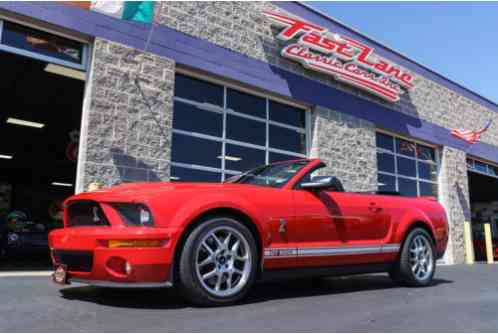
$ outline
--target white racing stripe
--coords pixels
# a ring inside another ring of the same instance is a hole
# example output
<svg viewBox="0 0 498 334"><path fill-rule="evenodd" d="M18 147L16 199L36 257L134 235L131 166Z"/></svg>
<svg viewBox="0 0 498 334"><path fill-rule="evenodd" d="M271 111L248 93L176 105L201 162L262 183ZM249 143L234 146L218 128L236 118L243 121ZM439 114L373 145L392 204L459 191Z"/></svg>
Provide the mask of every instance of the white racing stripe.
<svg viewBox="0 0 498 334"><path fill-rule="evenodd" d="M353 255L366 254L375 254L394 253L399 251L400 245L398 244L387 244L383 245L373 246L333 247L326 248L322 247L318 248L309 247L305 248L268 248L264 250L264 258L287 258L304 257L327 256Z"/></svg>
<svg viewBox="0 0 498 334"><path fill-rule="evenodd" d="M46 277L50 276L53 272L54 271L8 271L4 272L0 272L0 278L15 277Z"/></svg>

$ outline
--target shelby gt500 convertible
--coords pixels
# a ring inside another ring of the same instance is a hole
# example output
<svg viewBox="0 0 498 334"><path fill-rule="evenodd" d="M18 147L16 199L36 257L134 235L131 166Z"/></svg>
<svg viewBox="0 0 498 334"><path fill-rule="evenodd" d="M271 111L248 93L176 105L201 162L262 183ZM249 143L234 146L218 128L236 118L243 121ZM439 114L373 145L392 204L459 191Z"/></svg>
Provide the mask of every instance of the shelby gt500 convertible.
<svg viewBox="0 0 498 334"><path fill-rule="evenodd" d="M221 184L197 183L144 183L126 184L70 197L65 204L64 228L52 231L48 237L55 269L54 280L59 283L81 282L96 286L117 287L179 287L190 301L206 305L222 305L241 300L256 280L303 275L345 275L378 272L387 272L396 283L412 286L425 286L431 283L438 258L442 256L447 245L448 229L445 211L434 198L406 198L393 193L346 193L336 177L315 176L324 165L319 159L291 161L266 165L229 179Z"/></svg>

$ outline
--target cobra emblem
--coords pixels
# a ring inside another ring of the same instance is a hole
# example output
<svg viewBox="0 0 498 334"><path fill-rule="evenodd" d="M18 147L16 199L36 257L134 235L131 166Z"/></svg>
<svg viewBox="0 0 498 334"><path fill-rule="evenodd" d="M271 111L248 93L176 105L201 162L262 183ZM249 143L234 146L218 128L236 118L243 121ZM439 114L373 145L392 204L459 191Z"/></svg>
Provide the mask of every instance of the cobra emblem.
<svg viewBox="0 0 498 334"><path fill-rule="evenodd" d="M287 229L287 223L285 219L281 218L279 221L279 233L286 233Z"/></svg>

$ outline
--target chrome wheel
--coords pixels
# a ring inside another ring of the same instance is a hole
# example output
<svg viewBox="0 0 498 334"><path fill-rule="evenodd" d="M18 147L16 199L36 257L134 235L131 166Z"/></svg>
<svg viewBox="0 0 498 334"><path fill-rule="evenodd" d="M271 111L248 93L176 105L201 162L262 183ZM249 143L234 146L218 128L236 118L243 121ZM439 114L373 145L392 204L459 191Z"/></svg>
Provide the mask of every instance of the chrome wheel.
<svg viewBox="0 0 498 334"><path fill-rule="evenodd" d="M245 238L240 232L233 228L226 226L213 229L202 238L195 252L195 268L198 279L204 288L213 295L219 297L225 297L234 295L243 289L248 282L251 271L253 261L248 241Z"/></svg>
<svg viewBox="0 0 498 334"><path fill-rule="evenodd" d="M423 281L430 277L432 273L434 266L433 252L430 241L423 235L417 235L411 242L409 249L409 263L413 274L418 281Z"/></svg>

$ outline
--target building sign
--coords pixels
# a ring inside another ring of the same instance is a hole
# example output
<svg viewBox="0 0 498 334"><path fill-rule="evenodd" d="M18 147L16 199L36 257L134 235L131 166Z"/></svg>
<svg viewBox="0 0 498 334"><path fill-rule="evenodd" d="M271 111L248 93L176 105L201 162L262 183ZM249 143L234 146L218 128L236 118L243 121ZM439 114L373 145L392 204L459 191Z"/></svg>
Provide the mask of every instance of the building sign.
<svg viewBox="0 0 498 334"><path fill-rule="evenodd" d="M276 36L279 40L292 43L286 45L281 51L281 56L301 63L305 68L331 75L338 80L365 90L391 102L397 102L404 91L413 88L413 74L385 60L374 54L374 49L356 40L329 31L323 27L277 13L265 11L264 15L275 25L284 29Z"/></svg>

